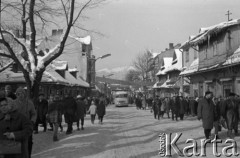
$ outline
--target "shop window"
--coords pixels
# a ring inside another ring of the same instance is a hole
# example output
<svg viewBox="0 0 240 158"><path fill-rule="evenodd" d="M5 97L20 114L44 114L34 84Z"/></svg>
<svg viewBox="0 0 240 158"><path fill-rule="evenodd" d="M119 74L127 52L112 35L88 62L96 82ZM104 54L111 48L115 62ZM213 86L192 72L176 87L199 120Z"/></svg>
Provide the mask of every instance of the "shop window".
<svg viewBox="0 0 240 158"><path fill-rule="evenodd" d="M229 95L232 91L232 86L230 85L224 85L223 88L224 92L223 90L224 94L224 97L230 96Z"/></svg>

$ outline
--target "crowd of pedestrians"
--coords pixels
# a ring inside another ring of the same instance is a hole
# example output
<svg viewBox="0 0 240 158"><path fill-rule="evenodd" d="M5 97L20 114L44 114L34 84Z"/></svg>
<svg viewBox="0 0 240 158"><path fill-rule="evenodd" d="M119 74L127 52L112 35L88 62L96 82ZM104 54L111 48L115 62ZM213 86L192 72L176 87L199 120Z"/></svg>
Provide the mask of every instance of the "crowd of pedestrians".
<svg viewBox="0 0 240 158"><path fill-rule="evenodd" d="M136 107L139 111L141 109L146 111L146 108L150 109L153 114L154 118L159 120L164 118L164 115L166 115L166 118L176 121L182 120L186 117L196 117L196 119L201 120L204 131L205 137L206 139L210 139L211 131L214 127L214 134L216 138L219 138L219 133L222 129L222 127L227 129L227 137L231 138L239 135L238 130L238 124L240 117L240 97L234 93L230 93L226 98L221 98L223 97L218 98L214 97L212 92L207 91L204 97L198 98L197 96L196 98L177 96L160 98L159 96L152 98L147 98L143 96L137 96L135 100Z"/></svg>
<svg viewBox="0 0 240 158"><path fill-rule="evenodd" d="M92 98L88 97L88 98L79 95L75 98L69 94L64 97L60 97L59 95L50 95L47 99L42 92L40 93L38 99L34 102L28 98L26 89L19 87L14 94L10 85L5 86L5 91L0 91L0 147L4 148L4 143L16 142L16 149L11 149L10 153L3 155L2 156L0 152L0 158L5 157L3 158L13 157L26 158L31 157L32 148L33 144L33 133L38 135L40 124L43 128L43 132L49 131L53 131L53 141L59 141L58 133L64 130L62 125L63 119L67 125L66 134L71 134L73 131L73 127L76 122L77 130L84 130L84 119L86 116L86 114L90 114L92 124L94 124L95 116L98 114L99 124L103 124L103 119L106 112L106 107L107 103L106 98L102 95L98 97ZM17 153L17 145L20 144L19 150Z"/></svg>

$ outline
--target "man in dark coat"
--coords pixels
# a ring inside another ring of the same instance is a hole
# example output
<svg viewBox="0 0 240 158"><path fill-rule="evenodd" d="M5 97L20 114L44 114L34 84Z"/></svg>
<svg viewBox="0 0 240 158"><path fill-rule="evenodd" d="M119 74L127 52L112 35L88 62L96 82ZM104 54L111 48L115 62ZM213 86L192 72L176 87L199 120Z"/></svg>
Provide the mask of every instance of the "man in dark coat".
<svg viewBox="0 0 240 158"><path fill-rule="evenodd" d="M137 96L135 102L137 110L141 109L141 103L140 96Z"/></svg>
<svg viewBox="0 0 240 158"><path fill-rule="evenodd" d="M67 134L71 134L73 130L73 122L78 120L77 119L76 117L77 115L76 110L77 112L77 104L74 98L69 95L67 95L63 101L63 112L65 120L66 124L67 122L68 127L66 133Z"/></svg>
<svg viewBox="0 0 240 158"><path fill-rule="evenodd" d="M84 118L86 114L86 106L84 100L84 98L80 95L78 95L77 98L77 119L78 117L77 121L78 119L77 124L77 130L80 130L79 125L79 121L81 121L81 129L84 130Z"/></svg>
<svg viewBox="0 0 240 158"><path fill-rule="evenodd" d="M179 106L178 104L179 108L179 114L180 120L183 120L186 109L187 103L183 98L184 97L179 97Z"/></svg>
<svg viewBox="0 0 240 158"><path fill-rule="evenodd" d="M157 118L159 109L158 111L158 105L157 107L158 103L158 99L156 97L153 101L152 106L154 117L156 120Z"/></svg>
<svg viewBox="0 0 240 158"><path fill-rule="evenodd" d="M239 114L237 100L235 99L235 95L234 93L230 93L229 97L223 104L221 108L222 108L221 111L222 115L225 119L227 124L228 132L229 133L227 133L230 138L232 138L232 130L234 130L236 137L238 134L238 128Z"/></svg>
<svg viewBox="0 0 240 158"><path fill-rule="evenodd" d="M217 139L219 139L218 133L219 131L219 127L220 113L220 101L218 101L218 99L214 97L213 99L214 107L214 121L213 125L214 125L215 132L214 132Z"/></svg>
<svg viewBox="0 0 240 158"><path fill-rule="evenodd" d="M180 108L180 100L178 95L177 97L173 97L172 110L172 119L173 121L175 116L175 120L178 121L179 114Z"/></svg>
<svg viewBox="0 0 240 158"><path fill-rule="evenodd" d="M106 101L104 97L102 95L101 98L99 100L99 104L97 106L97 113L99 121L99 124L102 124L103 122L103 118L106 113Z"/></svg>
<svg viewBox="0 0 240 158"><path fill-rule="evenodd" d="M169 99L169 104L172 116L172 120L174 120L174 111L175 111L174 107L175 97L171 98L169 98L170 100ZM176 119L177 119L177 118L176 117Z"/></svg>
<svg viewBox="0 0 240 158"><path fill-rule="evenodd" d="M37 134L38 132L38 126L39 124L43 124L44 130L45 133L47 128L46 119L46 115L48 111L48 102L45 98L44 100L44 94L40 93L42 94L39 94L39 98L36 102L36 106L35 106L37 114L37 118L34 129L36 131L33 133Z"/></svg>
<svg viewBox="0 0 240 158"><path fill-rule="evenodd" d="M160 98L158 98L157 101L157 108L158 112L157 110L158 120L159 120L162 113L161 110L162 102Z"/></svg>
<svg viewBox="0 0 240 158"><path fill-rule="evenodd" d="M6 97L11 98L13 100L15 100L17 97L16 96L12 91L12 87L10 85L6 85L5 87L5 91Z"/></svg>
<svg viewBox="0 0 240 158"><path fill-rule="evenodd" d="M212 100L212 92L208 91L205 93L205 97L199 100L198 111L198 120L202 120L204 131L204 132L206 139L209 139L210 134L213 127L214 117L214 104Z"/></svg>

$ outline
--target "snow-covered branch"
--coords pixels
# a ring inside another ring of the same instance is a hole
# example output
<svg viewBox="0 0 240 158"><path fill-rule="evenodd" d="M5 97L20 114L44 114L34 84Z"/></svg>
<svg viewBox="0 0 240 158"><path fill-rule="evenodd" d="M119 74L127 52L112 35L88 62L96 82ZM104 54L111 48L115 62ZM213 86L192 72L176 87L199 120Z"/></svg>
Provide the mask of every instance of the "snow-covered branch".
<svg viewBox="0 0 240 158"><path fill-rule="evenodd" d="M11 31L3 30L0 31L4 34L7 34L11 36L14 40L15 41L20 45L21 45L21 46L23 50L23 51L27 52L26 44L26 40L21 38L17 38ZM24 41L25 41L25 43L21 42Z"/></svg>
<svg viewBox="0 0 240 158"><path fill-rule="evenodd" d="M0 56L10 58L12 58L11 55L5 54L1 49L0 52Z"/></svg>
<svg viewBox="0 0 240 158"><path fill-rule="evenodd" d="M38 71L45 68L46 65L47 67L46 62L48 61L58 53L60 46L60 44L57 44L56 46L47 53L45 51L45 55L42 57L38 57L38 62L37 69Z"/></svg>
<svg viewBox="0 0 240 158"><path fill-rule="evenodd" d="M10 61L10 62L2 67L0 67L0 73L7 69L9 67L14 63L14 61Z"/></svg>

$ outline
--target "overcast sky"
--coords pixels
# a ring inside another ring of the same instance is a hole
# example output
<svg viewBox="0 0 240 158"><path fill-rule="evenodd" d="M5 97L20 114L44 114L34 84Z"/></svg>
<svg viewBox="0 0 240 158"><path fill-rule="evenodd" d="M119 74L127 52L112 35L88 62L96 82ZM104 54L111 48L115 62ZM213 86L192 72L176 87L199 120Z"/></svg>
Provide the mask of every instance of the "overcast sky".
<svg viewBox="0 0 240 158"><path fill-rule="evenodd" d="M175 43L182 43L186 41L190 35L194 35L197 34L200 28L210 26L227 20L226 14L229 9L232 13L231 18L233 19L240 18L240 0L111 0L111 2L93 10L86 12L90 18L84 24L86 28L95 29L106 35L104 37L94 36L93 44L94 48L93 52L97 57L110 52L113 56L97 61L96 69L111 68L122 66L130 65L138 53L147 49L151 49L158 52L165 50L170 42Z"/></svg>

